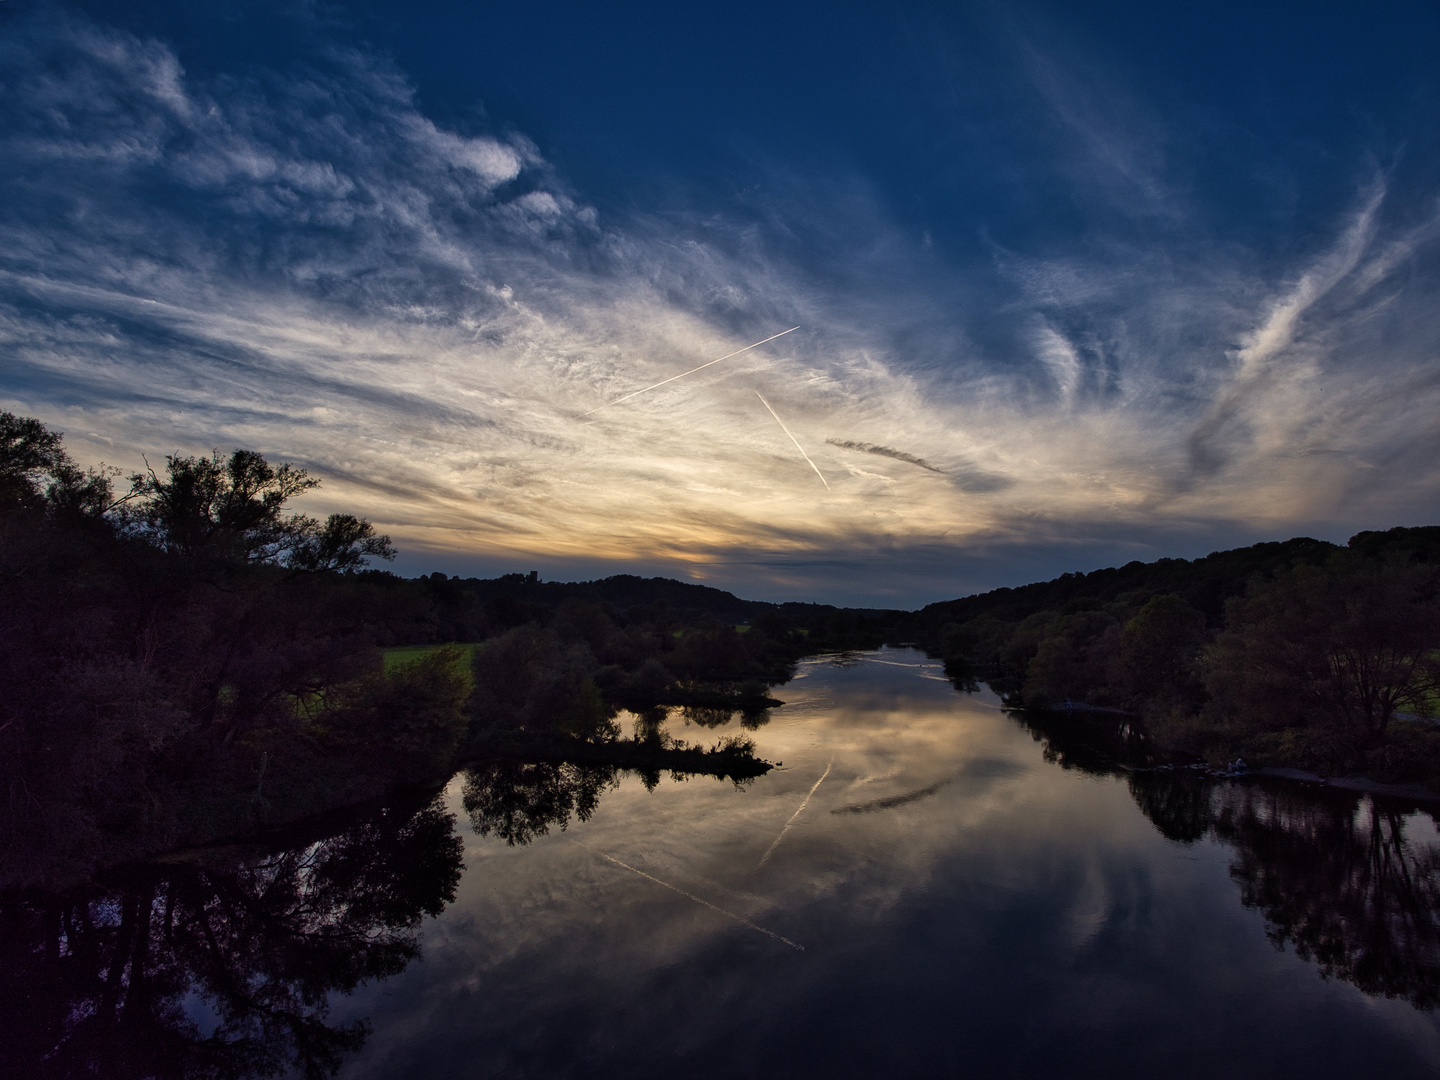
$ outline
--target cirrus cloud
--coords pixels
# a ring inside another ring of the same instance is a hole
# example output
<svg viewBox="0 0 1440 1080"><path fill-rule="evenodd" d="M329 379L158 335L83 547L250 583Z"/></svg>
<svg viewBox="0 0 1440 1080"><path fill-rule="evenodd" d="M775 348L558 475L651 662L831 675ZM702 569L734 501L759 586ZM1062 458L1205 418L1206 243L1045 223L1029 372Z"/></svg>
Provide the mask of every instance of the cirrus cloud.
<svg viewBox="0 0 1440 1080"><path fill-rule="evenodd" d="M1008 303L980 312L973 273L935 263L859 188L843 194L844 229L820 202L782 195L748 210L642 213L607 221L519 134L445 129L423 113L404 75L362 48L328 52L303 69L192 77L169 46L51 10L17 21L0 49L0 327L6 406L52 421L79 450L130 467L146 452L244 445L305 464L328 481L320 499L364 512L408 549L409 566L488 567L539 559L557 571L677 570L746 591L912 603L1021 574L1026 550L1105 560L1161 542L1187 543L1369 525L1433 514L1440 487L1440 378L1433 360L1440 323L1429 300L1439 216L1389 216L1382 175L1326 240L1281 268L1220 242L1116 242L1043 255L997 249L983 295L1006 291ZM595 408L797 323L797 333L596 414ZM771 401L834 487L826 491L756 399ZM866 584L835 585L837 567L870 566Z"/></svg>

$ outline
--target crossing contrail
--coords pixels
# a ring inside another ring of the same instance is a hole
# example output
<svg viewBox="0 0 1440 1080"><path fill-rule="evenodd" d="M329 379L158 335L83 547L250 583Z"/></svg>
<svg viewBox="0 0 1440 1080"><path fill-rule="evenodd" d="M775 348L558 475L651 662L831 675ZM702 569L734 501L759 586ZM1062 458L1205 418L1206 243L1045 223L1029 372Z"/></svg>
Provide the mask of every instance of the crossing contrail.
<svg viewBox="0 0 1440 1080"><path fill-rule="evenodd" d="M828 491L831 490L829 483L798 441L775 412L763 395L756 390L756 394L782 429L796 446L802 456L817 474Z"/></svg>
<svg viewBox="0 0 1440 1080"><path fill-rule="evenodd" d="M606 403L584 414L588 416L609 407L623 402L704 369L712 365L741 354L800 328L797 326L781 332L763 340L674 376Z"/></svg>
<svg viewBox="0 0 1440 1080"><path fill-rule="evenodd" d="M831 770L833 763L833 757L822 774L809 791L798 808L790 818L757 864L757 869L763 867L795 821L805 809L810 799Z"/></svg>
<svg viewBox="0 0 1440 1080"><path fill-rule="evenodd" d="M804 947L772 931L762 927L739 915L721 908L714 904L666 882L571 838L571 842L612 863L723 915L749 928L774 939L798 951L804 952Z"/></svg>

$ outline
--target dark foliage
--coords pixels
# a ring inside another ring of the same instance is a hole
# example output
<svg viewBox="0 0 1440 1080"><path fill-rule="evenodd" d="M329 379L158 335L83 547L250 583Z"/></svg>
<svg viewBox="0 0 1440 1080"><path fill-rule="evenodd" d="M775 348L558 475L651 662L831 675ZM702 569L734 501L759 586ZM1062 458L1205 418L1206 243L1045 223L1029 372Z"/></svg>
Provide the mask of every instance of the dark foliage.
<svg viewBox="0 0 1440 1080"><path fill-rule="evenodd" d="M166 457L164 468L133 475L127 493L114 497L115 470L82 471L66 456L60 435L34 419L0 414L0 823L0 884L84 877L93 867L285 821L445 774L495 732L516 733L546 749L608 743L623 757L615 715L620 703L643 709L662 701L760 713L775 703L764 690L790 676L795 658L829 643L878 643L882 618L804 605L756 605L703 586L631 577L564 587L517 575L486 582L432 575L410 582L362 565L394 555L389 540L354 515L333 514L323 523L288 508L318 482L291 464L273 465L255 452ZM471 665L454 645L386 668L382 646L482 640ZM749 773L732 747L723 768Z"/></svg>
<svg viewBox="0 0 1440 1080"><path fill-rule="evenodd" d="M1206 655L1206 669L1215 706L1250 729L1321 726L1358 746L1374 744L1384 737L1392 718L1401 708L1422 709L1440 681L1436 650L1440 643L1440 606L1436 594L1436 566L1361 557L1352 552L1338 552L1324 567L1300 566L1278 573L1272 580L1256 582L1243 597L1230 601L1226 628Z"/></svg>
<svg viewBox="0 0 1440 1080"><path fill-rule="evenodd" d="M945 662L960 686L983 676L1012 703L1034 708L1111 707L1129 711L1147 720L1158 743L1176 752L1333 772L1360 771L1440 783L1440 755L1416 732L1387 743L1392 719L1404 709L1424 714L1436 711L1440 664L1440 527L1360 533L1344 548L1303 538L1213 554L1202 559L1139 563L930 606L899 623L898 631L912 633Z"/></svg>
<svg viewBox="0 0 1440 1080"><path fill-rule="evenodd" d="M286 512L286 499L315 485L298 469L271 466L258 455L239 450L228 459L170 457L165 474L136 477L126 498L113 499L108 472L82 473L64 454L59 435L32 421L0 413L0 686L0 882L52 878L178 843L321 810L335 799L365 796L435 765L426 739L459 743L463 671L443 686L427 671L428 693L382 674L378 649L395 616L390 594L363 578L326 569L388 552L388 541L354 518L324 524ZM370 716L366 749L337 736L363 730Z"/></svg>
<svg viewBox="0 0 1440 1080"><path fill-rule="evenodd" d="M65 895L0 894L0 1028L0 1072L12 1077L236 1078L297 1073L313 1080L335 1074L345 1055L360 1049L369 1033L363 1022L337 1026L328 1019L328 995L401 972L418 954L421 919L438 914L456 896L463 847L452 818L432 805L411 813L388 808L336 835L220 866L136 867Z"/></svg>

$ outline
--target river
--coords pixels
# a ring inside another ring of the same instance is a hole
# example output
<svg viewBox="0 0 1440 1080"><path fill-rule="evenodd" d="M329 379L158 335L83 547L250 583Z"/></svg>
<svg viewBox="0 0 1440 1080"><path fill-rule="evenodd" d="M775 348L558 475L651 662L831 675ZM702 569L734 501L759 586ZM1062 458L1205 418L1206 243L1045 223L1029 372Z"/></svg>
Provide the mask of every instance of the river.
<svg viewBox="0 0 1440 1080"><path fill-rule="evenodd" d="M778 768L749 784L554 766L480 769L455 777L435 803L373 809L275 849L125 871L85 894L11 902L3 912L11 1038L0 1062L19 1075L66 1075L98 1063L102 1076L260 1075L267 1069L344 1077L732 1077L1434 1076L1440 1069L1440 838L1430 813L1349 795L1117 768L1059 722L1011 716L990 692L958 693L935 662L910 649L810 660L776 694L787 702L749 733ZM695 744L740 731L740 719L674 710L666 730Z"/></svg>

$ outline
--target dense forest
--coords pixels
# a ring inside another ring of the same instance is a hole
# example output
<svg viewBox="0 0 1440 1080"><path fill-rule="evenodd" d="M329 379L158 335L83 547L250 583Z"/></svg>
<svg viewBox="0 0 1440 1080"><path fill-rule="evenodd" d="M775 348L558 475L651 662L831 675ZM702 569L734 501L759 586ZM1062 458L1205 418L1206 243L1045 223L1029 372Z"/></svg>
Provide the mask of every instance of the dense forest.
<svg viewBox="0 0 1440 1080"><path fill-rule="evenodd" d="M663 720L673 707L707 727L741 709L752 727L777 703L766 691L791 676L794 659L811 651L879 645L886 615L812 605L747 603L717 589L623 576L580 585L556 585L519 573L488 582L433 575L407 580L367 565L394 557L391 542L358 517L337 513L321 523L288 507L319 482L291 464L273 465L254 452L166 457L163 466L130 476L76 465L55 433L36 420L0 412L0 842L0 884L84 874L95 866L294 819L401 785L442 778L463 760L516 758L634 766L653 779L664 769L708 772L741 780L766 769L743 734L709 747L687 745L667 734ZM616 720L622 706L638 714L628 738Z"/></svg>
<svg viewBox="0 0 1440 1080"><path fill-rule="evenodd" d="M1073 713L1100 708L1124 711L1141 719L1151 745L1161 753L1188 753L1217 762L1240 758L1252 766L1294 767L1330 776L1362 772L1381 782L1440 782L1440 728L1425 721L1440 710L1440 526L1360 532L1344 547L1305 538L1220 552L1196 560L1168 559L1063 576L1051 581L931 605L902 619L900 630L943 658L959 683L982 677L1014 705Z"/></svg>
<svg viewBox="0 0 1440 1080"><path fill-rule="evenodd" d="M1074 726L1103 708L1125 715L1156 758L1176 755L1440 784L1440 730L1420 719L1440 711L1440 527L1359 533L1345 548L1308 538L1110 569L930 605L915 612L746 601L707 586L625 575L584 583L541 582L533 572L486 580L433 574L408 580L371 565L394 557L391 542L358 517L338 513L321 522L289 507L319 483L302 469L243 450L194 458L176 454L134 475L78 466L42 422L0 412L0 886L83 877L98 866L278 824L405 786L439 781L466 762L531 783L635 768L653 785L664 771L707 773L743 782L768 768L743 730L761 725L801 656L913 642L942 657L962 690L984 679L1012 705L1056 712ZM668 733L666 719L677 715L704 731L741 714L743 733L692 746Z"/></svg>

